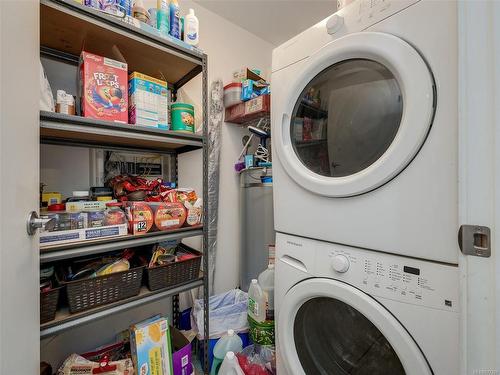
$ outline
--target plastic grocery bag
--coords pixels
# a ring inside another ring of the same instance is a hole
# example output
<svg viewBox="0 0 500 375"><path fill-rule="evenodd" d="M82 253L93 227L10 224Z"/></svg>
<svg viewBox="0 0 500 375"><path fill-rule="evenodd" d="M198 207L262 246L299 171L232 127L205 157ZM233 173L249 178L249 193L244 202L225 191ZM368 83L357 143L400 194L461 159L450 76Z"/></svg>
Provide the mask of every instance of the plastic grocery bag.
<svg viewBox="0 0 500 375"><path fill-rule="evenodd" d="M233 329L236 333L248 331L249 326L247 318L248 294L238 289L234 289L225 293L213 296L209 298L209 339L219 338L225 334L229 329ZM204 338L203 301L203 299L198 299L194 301L191 317L193 329L198 332L197 336L200 340Z"/></svg>

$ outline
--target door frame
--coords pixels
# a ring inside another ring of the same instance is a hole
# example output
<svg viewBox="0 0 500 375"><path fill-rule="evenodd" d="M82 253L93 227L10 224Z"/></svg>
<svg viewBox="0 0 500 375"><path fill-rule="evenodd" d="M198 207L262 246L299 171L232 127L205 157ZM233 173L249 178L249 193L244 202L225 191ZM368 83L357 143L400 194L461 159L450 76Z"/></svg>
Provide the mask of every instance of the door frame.
<svg viewBox="0 0 500 375"><path fill-rule="evenodd" d="M491 230L492 255L488 258L482 258L460 254L459 261L461 276L461 357L460 362L461 374L497 373L500 369L500 357L497 355L500 349L500 257L496 252L497 238L500 238L500 196L500 171L498 164L500 157L500 3L493 1L459 1L458 5L459 77L459 183L459 224L487 225Z"/></svg>

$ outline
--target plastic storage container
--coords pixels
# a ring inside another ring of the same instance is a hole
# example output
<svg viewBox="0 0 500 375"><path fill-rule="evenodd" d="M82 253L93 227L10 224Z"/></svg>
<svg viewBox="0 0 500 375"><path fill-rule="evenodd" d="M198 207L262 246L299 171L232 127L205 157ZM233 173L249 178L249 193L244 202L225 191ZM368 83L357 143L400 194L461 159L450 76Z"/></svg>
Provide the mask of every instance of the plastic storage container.
<svg viewBox="0 0 500 375"><path fill-rule="evenodd" d="M223 362L219 370L218 375L245 375L239 364L238 360L236 357L234 352L230 351L228 352L227 352Z"/></svg>
<svg viewBox="0 0 500 375"><path fill-rule="evenodd" d="M241 352L243 349L243 343L240 337L236 334L233 329L229 329L226 336L225 336L220 339L215 346L213 352L214 357L211 368L210 375L214 375L218 374L220 368L223 361L225 357L228 352Z"/></svg>
<svg viewBox="0 0 500 375"><path fill-rule="evenodd" d="M233 106L242 102L241 98L242 88L242 84L241 82L239 83L231 83L225 86L224 87L224 107L228 108L229 107Z"/></svg>
<svg viewBox="0 0 500 375"><path fill-rule="evenodd" d="M248 293L248 314L254 321L259 322L264 322L266 317L265 308L266 301L263 290L258 283L258 279L252 279L250 287Z"/></svg>
<svg viewBox="0 0 500 375"><path fill-rule="evenodd" d="M258 283L261 287L265 297L265 304L266 320L274 320L274 279L275 273L274 268L274 264L270 264L258 277Z"/></svg>

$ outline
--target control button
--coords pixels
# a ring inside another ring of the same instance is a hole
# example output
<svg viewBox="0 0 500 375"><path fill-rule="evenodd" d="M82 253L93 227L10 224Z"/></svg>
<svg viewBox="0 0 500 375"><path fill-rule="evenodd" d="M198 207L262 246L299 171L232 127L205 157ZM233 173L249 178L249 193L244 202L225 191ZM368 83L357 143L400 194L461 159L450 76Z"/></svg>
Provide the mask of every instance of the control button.
<svg viewBox="0 0 500 375"><path fill-rule="evenodd" d="M344 18L338 15L333 15L327 20L326 27L328 34L332 35L334 34L341 29L344 23Z"/></svg>
<svg viewBox="0 0 500 375"><path fill-rule="evenodd" d="M350 263L347 257L343 255L338 255L332 258L332 267L335 271L340 273L344 273L349 269L350 265Z"/></svg>

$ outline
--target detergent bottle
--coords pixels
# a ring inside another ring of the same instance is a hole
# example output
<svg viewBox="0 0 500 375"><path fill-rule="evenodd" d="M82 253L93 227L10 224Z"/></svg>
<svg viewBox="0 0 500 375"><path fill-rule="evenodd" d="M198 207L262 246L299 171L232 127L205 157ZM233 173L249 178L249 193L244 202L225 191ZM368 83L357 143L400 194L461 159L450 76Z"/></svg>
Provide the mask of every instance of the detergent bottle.
<svg viewBox="0 0 500 375"><path fill-rule="evenodd" d="M219 339L214 347L213 354L214 356L210 373L210 375L214 375L218 374L220 368L223 361L225 357L228 352L233 352L233 354L237 352L241 352L243 348L243 344L241 338L231 329L227 331L227 335Z"/></svg>
<svg viewBox="0 0 500 375"><path fill-rule="evenodd" d="M270 321L274 320L274 274L275 276L274 268L274 264L270 264L267 269L262 272L258 277L258 283L261 287L263 291L265 298L265 306L266 320Z"/></svg>
<svg viewBox="0 0 500 375"><path fill-rule="evenodd" d="M248 293L248 314L250 318L257 322L264 322L266 319L266 314L265 310L266 300L262 289L259 284L257 279L252 279L250 287Z"/></svg>
<svg viewBox="0 0 500 375"><path fill-rule="evenodd" d="M178 0L170 0L170 34L173 37L180 39L181 35L180 22L180 11L179 7Z"/></svg>
<svg viewBox="0 0 500 375"><path fill-rule="evenodd" d="M189 44L194 46L198 46L199 42L199 22L197 17L196 17L193 9L189 9L189 13L186 15L184 23L184 41Z"/></svg>
<svg viewBox="0 0 500 375"><path fill-rule="evenodd" d="M228 352L227 352L223 362L219 370L218 375L245 375L239 364L238 360L236 357L234 352L230 351Z"/></svg>
<svg viewBox="0 0 500 375"><path fill-rule="evenodd" d="M157 10L156 14L157 16L156 20L157 22L156 26L159 31L163 36L167 36L169 33L170 28L169 23L170 23L169 14L169 4L168 0L157 0Z"/></svg>

